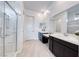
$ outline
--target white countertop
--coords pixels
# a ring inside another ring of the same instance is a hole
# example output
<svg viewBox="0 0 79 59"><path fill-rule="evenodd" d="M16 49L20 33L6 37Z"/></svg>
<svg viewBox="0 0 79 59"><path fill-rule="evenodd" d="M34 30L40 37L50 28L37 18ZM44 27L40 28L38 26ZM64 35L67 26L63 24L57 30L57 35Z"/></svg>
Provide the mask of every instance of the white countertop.
<svg viewBox="0 0 79 59"><path fill-rule="evenodd" d="M49 37L50 34L43 34L44 36Z"/></svg>
<svg viewBox="0 0 79 59"><path fill-rule="evenodd" d="M73 34L68 34L66 37L64 34L60 33L56 33L49 35L60 39L74 44L79 45L79 37Z"/></svg>
<svg viewBox="0 0 79 59"><path fill-rule="evenodd" d="M44 31L40 31L39 32L44 33L48 33L50 32Z"/></svg>

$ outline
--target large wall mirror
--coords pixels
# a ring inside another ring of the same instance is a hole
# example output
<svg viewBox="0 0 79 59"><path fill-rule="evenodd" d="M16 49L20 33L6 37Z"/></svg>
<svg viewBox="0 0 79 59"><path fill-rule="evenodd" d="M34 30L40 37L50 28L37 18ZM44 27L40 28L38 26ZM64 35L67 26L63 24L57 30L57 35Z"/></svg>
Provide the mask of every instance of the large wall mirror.
<svg viewBox="0 0 79 59"><path fill-rule="evenodd" d="M78 4L74 6L65 11L62 12L52 17L55 18L52 20L54 20L56 25L53 27L56 27L55 31L56 30L55 32L58 32L71 34L75 34L79 35L79 4Z"/></svg>
<svg viewBox="0 0 79 59"><path fill-rule="evenodd" d="M58 14L53 17L54 18L53 21L54 19L54 24L55 32L66 33L67 33L67 12L65 11L66 12L62 12Z"/></svg>
<svg viewBox="0 0 79 59"><path fill-rule="evenodd" d="M78 33L79 31L79 4L75 6L70 8L70 9L67 10L68 14L67 29L67 33L74 34L74 33Z"/></svg>

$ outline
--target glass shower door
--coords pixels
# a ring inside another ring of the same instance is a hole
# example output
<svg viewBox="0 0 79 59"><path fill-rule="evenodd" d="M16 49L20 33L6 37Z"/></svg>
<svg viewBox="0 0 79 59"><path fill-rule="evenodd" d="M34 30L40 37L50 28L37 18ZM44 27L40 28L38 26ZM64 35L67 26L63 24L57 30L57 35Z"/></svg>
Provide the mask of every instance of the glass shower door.
<svg viewBox="0 0 79 59"><path fill-rule="evenodd" d="M17 50L17 32L16 34L17 30L17 22L18 18L17 20L17 15L15 11L11 6L11 4L10 6L8 2L4 2L0 1L0 57L5 56L15 56L15 54Z"/></svg>
<svg viewBox="0 0 79 59"><path fill-rule="evenodd" d="M3 49L4 51L3 47L4 43L3 45L4 42L3 37L4 39L3 35L3 31L4 19L4 2L0 2L0 57L2 57L4 53Z"/></svg>
<svg viewBox="0 0 79 59"><path fill-rule="evenodd" d="M16 51L17 46L16 33L16 28L17 16L13 8L6 2L5 3L5 56L14 56Z"/></svg>

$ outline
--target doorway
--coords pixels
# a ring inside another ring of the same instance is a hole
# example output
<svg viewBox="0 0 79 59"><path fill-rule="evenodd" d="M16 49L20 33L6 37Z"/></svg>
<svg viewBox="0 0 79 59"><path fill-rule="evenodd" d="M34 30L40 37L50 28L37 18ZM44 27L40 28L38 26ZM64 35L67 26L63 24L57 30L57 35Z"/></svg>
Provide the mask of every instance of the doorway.
<svg viewBox="0 0 79 59"><path fill-rule="evenodd" d="M35 34L34 28L35 30L34 23L34 16L31 16L25 15L24 20L24 40L33 40L34 38L34 32Z"/></svg>

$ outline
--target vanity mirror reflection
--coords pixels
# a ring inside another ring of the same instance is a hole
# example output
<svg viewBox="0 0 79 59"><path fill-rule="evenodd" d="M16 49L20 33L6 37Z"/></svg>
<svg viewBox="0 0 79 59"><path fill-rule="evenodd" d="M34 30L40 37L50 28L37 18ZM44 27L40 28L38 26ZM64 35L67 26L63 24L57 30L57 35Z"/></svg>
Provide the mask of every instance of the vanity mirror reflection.
<svg viewBox="0 0 79 59"><path fill-rule="evenodd" d="M67 33L67 11L63 11L65 12L62 12L58 14L53 17L54 24L55 26L54 25L55 31L56 32L61 33L65 34L63 33Z"/></svg>
<svg viewBox="0 0 79 59"><path fill-rule="evenodd" d="M79 4L75 6L70 8L70 9L67 10L68 14L67 29L67 33L79 35Z"/></svg>
<svg viewBox="0 0 79 59"><path fill-rule="evenodd" d="M79 4L77 5L76 5L70 8L69 9L62 12L52 17L54 18L52 19L55 25L54 28L56 33L57 32L65 34L74 34L79 35Z"/></svg>

